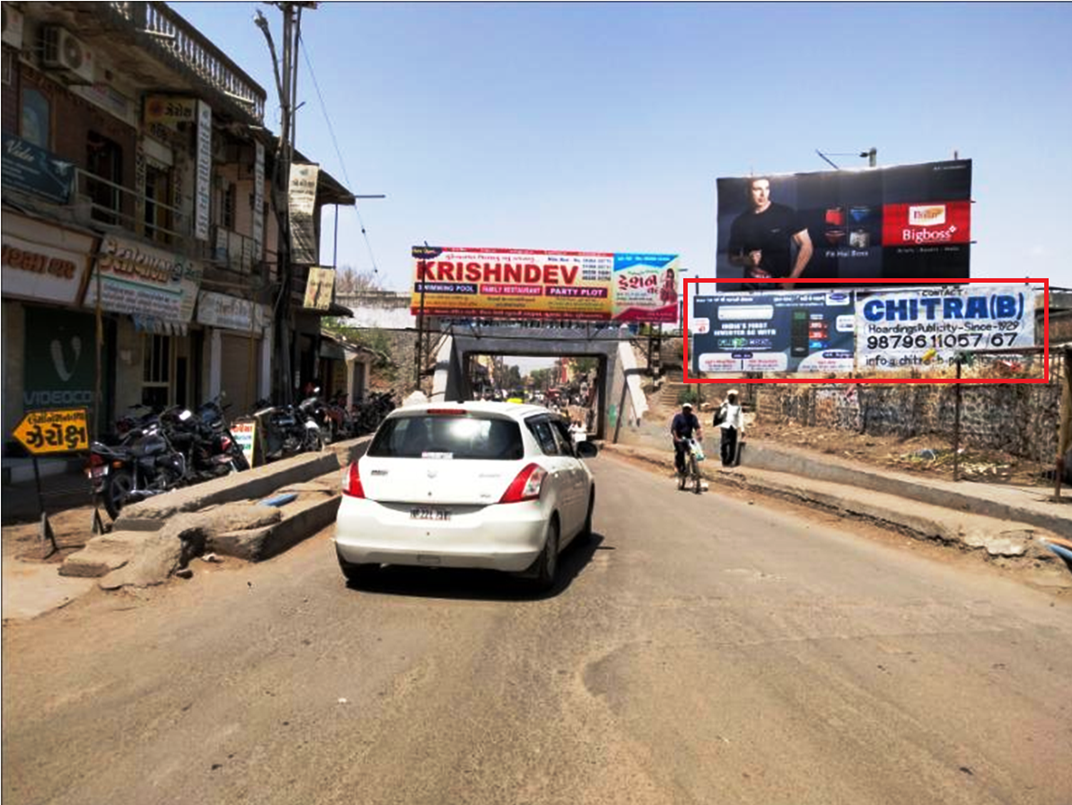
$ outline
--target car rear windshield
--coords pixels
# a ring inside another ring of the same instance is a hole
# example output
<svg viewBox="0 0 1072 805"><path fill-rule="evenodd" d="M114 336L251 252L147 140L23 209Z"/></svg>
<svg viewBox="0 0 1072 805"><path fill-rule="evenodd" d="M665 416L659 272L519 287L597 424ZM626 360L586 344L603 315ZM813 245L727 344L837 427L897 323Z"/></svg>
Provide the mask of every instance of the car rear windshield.
<svg viewBox="0 0 1072 805"><path fill-rule="evenodd" d="M444 458L488 460L517 460L523 457L524 451L519 425L512 420L470 415L418 415L390 418L383 423L368 451L368 456L391 458L419 458L433 456Z"/></svg>

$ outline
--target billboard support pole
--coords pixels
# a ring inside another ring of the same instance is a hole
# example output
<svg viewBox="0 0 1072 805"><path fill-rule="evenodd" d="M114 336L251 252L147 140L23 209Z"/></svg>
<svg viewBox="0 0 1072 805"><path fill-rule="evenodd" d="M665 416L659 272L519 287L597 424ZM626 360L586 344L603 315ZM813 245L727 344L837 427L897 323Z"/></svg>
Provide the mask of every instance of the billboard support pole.
<svg viewBox="0 0 1072 805"><path fill-rule="evenodd" d="M962 384L958 382L955 387L955 415L953 452L954 450L953 478L954 482L959 481L959 462L961 419L962 389ZM955 358L956 362L956 376L958 381L961 379L962 365L962 354L958 352Z"/></svg>
<svg viewBox="0 0 1072 805"><path fill-rule="evenodd" d="M421 370L423 346L425 294L425 286L427 279L427 259L418 262L418 278L420 285L420 302L417 325L418 330L415 348L415 390L420 391L421 387ZM424 241L425 248L429 249L427 241Z"/></svg>

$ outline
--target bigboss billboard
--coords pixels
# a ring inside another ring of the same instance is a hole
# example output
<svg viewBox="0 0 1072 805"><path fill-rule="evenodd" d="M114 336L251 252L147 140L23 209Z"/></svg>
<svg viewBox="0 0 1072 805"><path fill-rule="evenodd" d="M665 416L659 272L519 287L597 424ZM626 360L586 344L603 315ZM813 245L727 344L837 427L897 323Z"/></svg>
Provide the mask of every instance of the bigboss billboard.
<svg viewBox="0 0 1072 805"><path fill-rule="evenodd" d="M412 250L414 273L411 312L443 317L472 318L673 323L678 320L677 274L679 269L679 255L414 246Z"/></svg>
<svg viewBox="0 0 1072 805"><path fill-rule="evenodd" d="M718 179L716 278L741 278L742 285L719 290L770 290L748 284L748 278L823 279L838 280L900 278L968 279L971 236L971 160L952 161L869 169Z"/></svg>

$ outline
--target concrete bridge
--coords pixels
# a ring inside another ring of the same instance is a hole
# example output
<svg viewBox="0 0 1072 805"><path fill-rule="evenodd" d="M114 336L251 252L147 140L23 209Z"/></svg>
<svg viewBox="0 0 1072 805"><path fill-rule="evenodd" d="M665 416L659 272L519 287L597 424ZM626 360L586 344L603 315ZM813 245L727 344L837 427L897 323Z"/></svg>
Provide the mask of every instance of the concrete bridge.
<svg viewBox="0 0 1072 805"><path fill-rule="evenodd" d="M538 357L593 357L597 359L595 439L612 439L622 412L628 421L638 421L648 408L640 386L640 376L643 370L638 366L626 331L616 326L520 327L504 325L452 326L441 342L437 355L432 401L472 400L473 390L470 386L470 361L477 355L529 356Z"/></svg>

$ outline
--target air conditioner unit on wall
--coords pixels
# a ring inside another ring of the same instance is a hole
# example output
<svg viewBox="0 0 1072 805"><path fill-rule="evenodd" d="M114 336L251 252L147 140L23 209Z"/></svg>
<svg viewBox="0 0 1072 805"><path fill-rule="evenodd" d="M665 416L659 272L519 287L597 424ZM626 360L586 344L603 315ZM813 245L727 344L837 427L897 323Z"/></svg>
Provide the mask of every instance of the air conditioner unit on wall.
<svg viewBox="0 0 1072 805"><path fill-rule="evenodd" d="M23 14L18 10L5 3L2 6L2 43L11 45L17 49L21 50L23 38Z"/></svg>
<svg viewBox="0 0 1072 805"><path fill-rule="evenodd" d="M87 46L74 36L64 27L57 25L44 25L42 29L42 66L47 70L55 70L86 83L92 83L94 78L94 56Z"/></svg>

